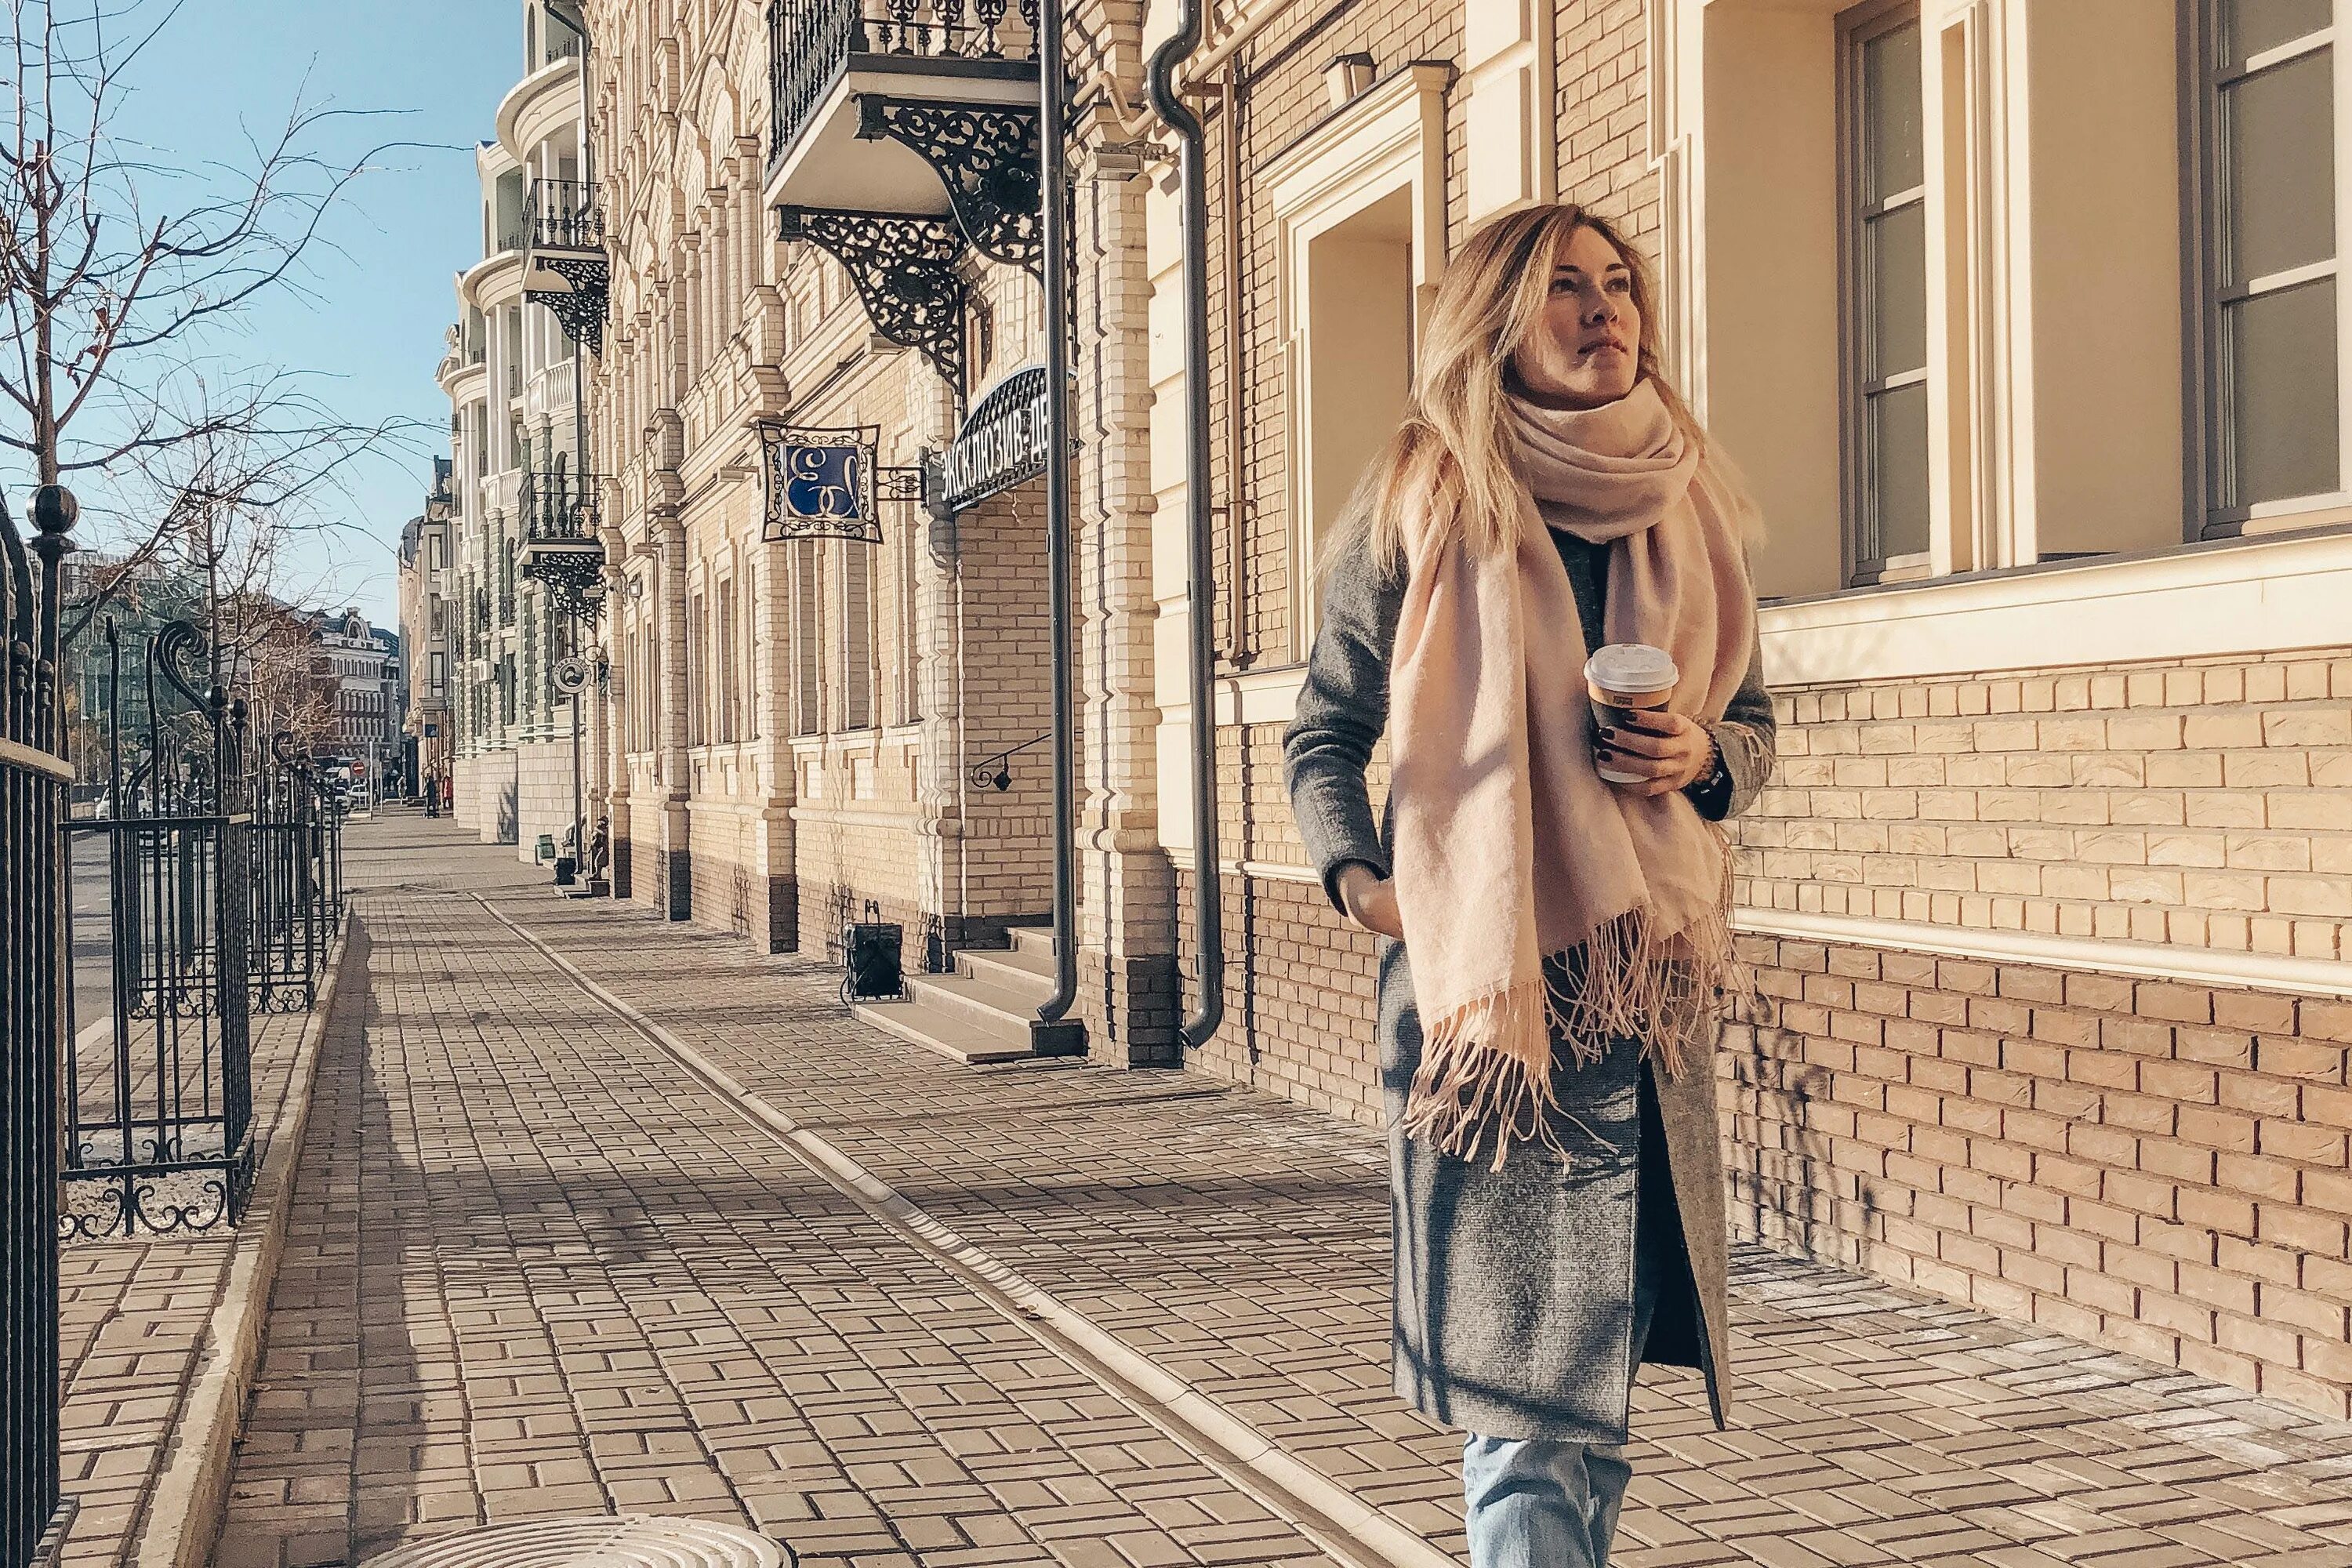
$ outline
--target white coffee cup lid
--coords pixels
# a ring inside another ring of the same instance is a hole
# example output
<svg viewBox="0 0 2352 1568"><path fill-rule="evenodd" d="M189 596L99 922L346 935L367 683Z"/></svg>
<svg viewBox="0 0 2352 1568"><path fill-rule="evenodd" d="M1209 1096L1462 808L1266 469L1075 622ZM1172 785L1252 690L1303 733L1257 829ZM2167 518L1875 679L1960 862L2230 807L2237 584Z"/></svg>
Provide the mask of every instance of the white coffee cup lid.
<svg viewBox="0 0 2352 1568"><path fill-rule="evenodd" d="M1612 644L1596 650L1587 663L1586 677L1592 685L1615 692L1651 692L1671 689L1679 682L1679 669L1674 658L1664 649L1647 644Z"/></svg>

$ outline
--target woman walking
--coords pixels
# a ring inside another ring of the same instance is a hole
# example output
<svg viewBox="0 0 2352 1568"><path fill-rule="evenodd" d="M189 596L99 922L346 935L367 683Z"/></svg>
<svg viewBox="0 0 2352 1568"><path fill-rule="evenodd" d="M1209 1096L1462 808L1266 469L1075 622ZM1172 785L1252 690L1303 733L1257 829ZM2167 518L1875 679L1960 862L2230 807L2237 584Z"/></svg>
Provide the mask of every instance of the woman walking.
<svg viewBox="0 0 2352 1568"><path fill-rule="evenodd" d="M1463 1470L1473 1568L1602 1568L1626 1485L1631 1388L1644 1361L1701 1368L1718 1425L1727 1412L1726 1231L1713 1069L1717 997L1731 978L1727 846L1717 824L1750 803L1772 764L1775 723L1759 670L1755 598L1746 565L1754 509L1661 372L1654 297L1644 259L1604 221L1572 205L1514 211L1473 233L1442 280L1428 317L1408 414L1363 482L1329 560L1322 616L1286 751L1289 789L1307 851L1341 913L1381 936L1381 1045L1393 1158L1396 1389L1418 1410L1467 1433ZM1593 677L1671 692L1660 708L1596 716L1587 659L1606 646ZM1375 825L1365 772L1385 731L1393 765L1385 818Z"/></svg>

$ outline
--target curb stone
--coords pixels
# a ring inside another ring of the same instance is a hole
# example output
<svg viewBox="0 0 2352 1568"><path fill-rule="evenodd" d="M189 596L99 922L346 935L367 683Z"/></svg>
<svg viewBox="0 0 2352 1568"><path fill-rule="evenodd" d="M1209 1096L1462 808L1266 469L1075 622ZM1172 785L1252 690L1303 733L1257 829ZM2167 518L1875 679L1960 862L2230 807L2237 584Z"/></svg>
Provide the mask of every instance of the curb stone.
<svg viewBox="0 0 2352 1568"><path fill-rule="evenodd" d="M354 910L330 955L318 997L297 1047L279 1121L269 1130L268 1145L223 1289L207 1324L205 1350L180 1419L174 1426L163 1470L148 1498L130 1562L137 1568L206 1568L225 1516L234 1458L260 1360L269 1301L287 1230L295 1172L303 1146L323 1039L354 960L363 971L369 945L360 917Z"/></svg>

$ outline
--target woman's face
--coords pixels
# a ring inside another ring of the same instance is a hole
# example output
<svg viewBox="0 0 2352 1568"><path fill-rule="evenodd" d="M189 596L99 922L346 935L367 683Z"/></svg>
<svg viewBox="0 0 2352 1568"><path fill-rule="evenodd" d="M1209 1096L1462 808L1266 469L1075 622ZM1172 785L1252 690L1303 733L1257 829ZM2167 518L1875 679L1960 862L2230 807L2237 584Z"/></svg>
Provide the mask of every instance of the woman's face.
<svg viewBox="0 0 2352 1568"><path fill-rule="evenodd" d="M1520 390L1540 405L1572 409L1596 408L1624 397L1638 381L1642 320L1633 298L1632 272L1614 246L1597 230L1580 224L1570 232L1556 254L1546 307L1530 333L1513 356L1512 368Z"/></svg>

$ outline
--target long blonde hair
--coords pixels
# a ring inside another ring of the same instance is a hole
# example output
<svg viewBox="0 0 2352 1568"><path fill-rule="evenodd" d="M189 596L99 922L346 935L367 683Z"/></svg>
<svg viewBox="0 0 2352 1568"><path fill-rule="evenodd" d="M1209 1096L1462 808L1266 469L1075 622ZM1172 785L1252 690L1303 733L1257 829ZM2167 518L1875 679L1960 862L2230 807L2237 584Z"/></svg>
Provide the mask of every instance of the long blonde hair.
<svg viewBox="0 0 2352 1568"><path fill-rule="evenodd" d="M1424 508L1437 544L1458 531L1480 553L1517 549L1527 509L1513 468L1507 377L1514 353L1538 326L1549 296L1555 258L1576 228L1590 227L1612 244L1631 271L1632 299L1641 317L1637 374L1653 381L1669 410L1692 440L1704 444L1704 431L1663 374L1657 293L1649 260L1607 220L1579 205L1553 204L1519 208L1485 223L1470 235L1439 282L1427 319L1404 418L1359 480L1325 555L1324 569L1363 550L1391 572L1404 564L1406 521Z"/></svg>

